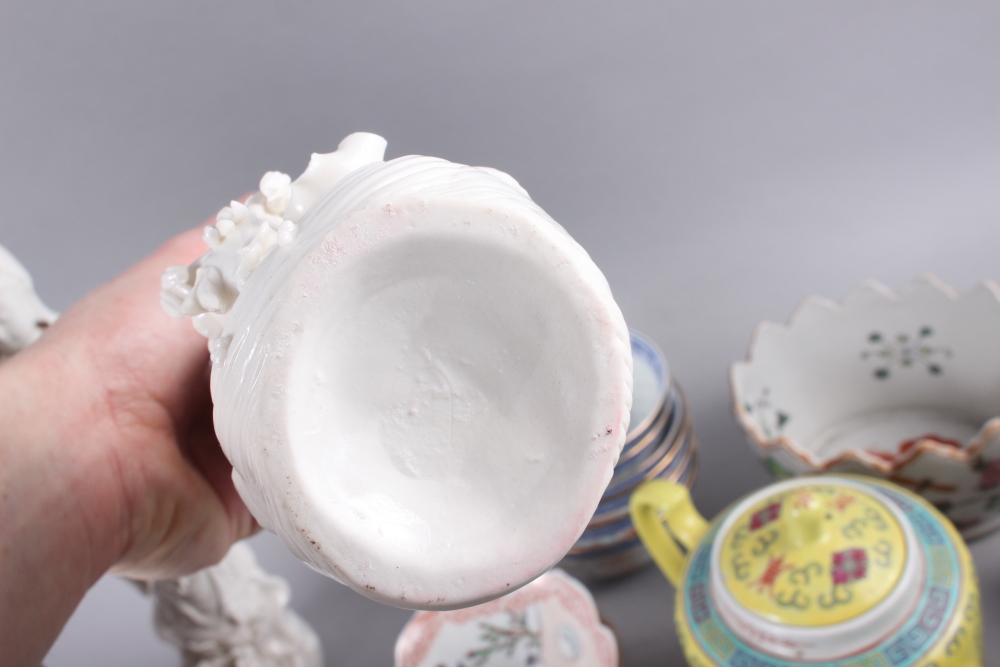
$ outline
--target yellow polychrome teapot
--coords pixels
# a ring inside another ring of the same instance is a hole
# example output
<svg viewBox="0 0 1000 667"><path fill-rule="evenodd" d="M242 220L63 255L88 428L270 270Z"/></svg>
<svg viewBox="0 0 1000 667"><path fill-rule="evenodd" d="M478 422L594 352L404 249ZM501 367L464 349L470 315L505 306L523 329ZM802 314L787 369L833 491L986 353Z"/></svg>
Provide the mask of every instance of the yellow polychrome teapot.
<svg viewBox="0 0 1000 667"><path fill-rule="evenodd" d="M976 578L970 554L956 530L927 502L900 487L872 478L848 474L791 479L764 488L735 503L710 525L695 510L685 486L663 481L646 482L633 493L629 507L640 538L677 591L675 620L687 660L694 667L784 667L808 663L830 667L982 667L982 629Z"/></svg>

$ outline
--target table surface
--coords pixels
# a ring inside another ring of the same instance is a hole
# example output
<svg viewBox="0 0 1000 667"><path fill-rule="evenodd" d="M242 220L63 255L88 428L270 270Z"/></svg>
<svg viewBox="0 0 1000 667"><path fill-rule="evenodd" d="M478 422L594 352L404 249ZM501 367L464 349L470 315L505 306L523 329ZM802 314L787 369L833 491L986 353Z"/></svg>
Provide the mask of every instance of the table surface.
<svg viewBox="0 0 1000 667"><path fill-rule="evenodd" d="M689 396L701 445L702 467L693 496L707 517L768 480L729 414L727 365L743 357L753 328L761 320L784 321L808 293L840 299L861 279L875 278L895 288L927 270L963 291L982 279L1000 278L1000 5L983 3L877 2L859 3L547 2L324 3L304 0L284 2L59 3L12 0L0 7L0 241L25 262L48 304L62 310L172 235L209 217L231 198L252 189L265 171L301 172L311 151L329 151L352 130L379 132L389 140L388 158L416 152L508 171L585 246L606 274L628 323L657 341ZM373 603L297 564L272 535L252 540L263 565L292 581L294 606L321 632L330 665L390 665L392 644L409 613ZM177 655L152 634L149 602L120 580L105 577L87 596L45 661L50 666L177 665ZM672 627L672 591L656 570L593 589L603 614L617 627L629 667L683 664ZM1000 533L972 545L981 581L986 628L1000 628ZM987 665L1000 662L1000 634L986 632Z"/></svg>

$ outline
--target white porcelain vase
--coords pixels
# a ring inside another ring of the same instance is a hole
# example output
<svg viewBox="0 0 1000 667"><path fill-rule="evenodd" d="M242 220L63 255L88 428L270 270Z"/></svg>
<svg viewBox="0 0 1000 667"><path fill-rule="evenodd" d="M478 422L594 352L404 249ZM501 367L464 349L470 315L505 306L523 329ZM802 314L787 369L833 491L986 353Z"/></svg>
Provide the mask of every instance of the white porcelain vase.
<svg viewBox="0 0 1000 667"><path fill-rule="evenodd" d="M245 206L234 202L205 233L212 250L192 267L173 267L164 276L163 305L175 315L191 315L210 340L216 428L239 492L257 519L306 564L376 600L404 608L445 609L480 603L518 588L556 564L583 531L610 478L627 431L631 398L631 355L627 329L605 279L584 250L505 173L415 155L382 162L385 140L366 133L347 137L336 153L315 156L299 180L271 172Z"/></svg>

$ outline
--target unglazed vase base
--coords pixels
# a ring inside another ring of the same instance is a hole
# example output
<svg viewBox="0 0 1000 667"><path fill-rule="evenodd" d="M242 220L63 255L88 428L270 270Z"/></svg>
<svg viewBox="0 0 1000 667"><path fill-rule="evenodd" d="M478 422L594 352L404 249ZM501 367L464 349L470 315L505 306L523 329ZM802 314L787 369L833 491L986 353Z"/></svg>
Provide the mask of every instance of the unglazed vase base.
<svg viewBox="0 0 1000 667"><path fill-rule="evenodd" d="M387 562L404 560L429 574L437 571L472 577L479 559L505 553L510 560L536 548L540 532L560 541L568 528L561 517L572 505L565 496L574 490L569 482L583 473L587 461L563 455L567 442L587 441L600 434L586 431L591 419L580 411L600 400L598 374L586 356L591 339L586 329L565 324L586 319L586 312L574 312L571 296L552 275L503 246L493 246L460 226L454 234L401 236L380 244L379 251L333 271L325 308L301 312L302 337L291 357L287 399L290 449L315 506L326 510L347 539L385 556ZM472 212L452 208L419 215L450 216L460 225Z"/></svg>
<svg viewBox="0 0 1000 667"><path fill-rule="evenodd" d="M482 587L494 594L513 589L560 559L594 509L579 498L607 483L600 462L612 460L622 416L599 423L592 408L605 400L603 360L592 353L602 327L585 288L560 276L560 252L531 238L532 220L461 202L394 201L391 214L380 208L367 209L352 221L374 238L359 244L351 224L332 231L295 271L274 320L294 327L287 358L287 391L282 395L291 463L311 510L324 518L309 531L311 540L345 560L337 578L358 580L372 596L391 595L395 604L461 605L465 589ZM581 455L580 445L594 448L591 456Z"/></svg>

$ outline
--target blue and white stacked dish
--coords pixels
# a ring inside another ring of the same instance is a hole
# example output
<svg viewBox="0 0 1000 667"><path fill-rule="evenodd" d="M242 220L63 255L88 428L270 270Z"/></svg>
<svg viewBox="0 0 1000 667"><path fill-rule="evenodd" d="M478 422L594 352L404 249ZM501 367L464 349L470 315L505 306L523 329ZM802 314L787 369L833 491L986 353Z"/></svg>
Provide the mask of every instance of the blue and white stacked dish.
<svg viewBox="0 0 1000 667"><path fill-rule="evenodd" d="M630 429L612 478L594 515L581 537L559 565L577 577L588 580L606 579L622 575L644 566L651 560L637 535L629 514L629 497L638 484L651 479L663 479L692 486L697 472L697 442L694 435L692 421L683 392L671 376L664 355L649 339L634 331L630 331L634 368L633 406L631 412Z"/></svg>

